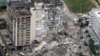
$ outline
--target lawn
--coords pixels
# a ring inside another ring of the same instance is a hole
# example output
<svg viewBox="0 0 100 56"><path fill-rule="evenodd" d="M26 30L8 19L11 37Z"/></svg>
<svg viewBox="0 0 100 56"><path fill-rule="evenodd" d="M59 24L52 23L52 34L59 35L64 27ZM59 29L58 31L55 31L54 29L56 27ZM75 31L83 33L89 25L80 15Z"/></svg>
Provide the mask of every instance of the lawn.
<svg viewBox="0 0 100 56"><path fill-rule="evenodd" d="M82 13L80 12L85 13L89 11L94 7L95 7L94 4L92 4L90 0L64 0L68 7L69 7L70 11L74 12L75 13Z"/></svg>

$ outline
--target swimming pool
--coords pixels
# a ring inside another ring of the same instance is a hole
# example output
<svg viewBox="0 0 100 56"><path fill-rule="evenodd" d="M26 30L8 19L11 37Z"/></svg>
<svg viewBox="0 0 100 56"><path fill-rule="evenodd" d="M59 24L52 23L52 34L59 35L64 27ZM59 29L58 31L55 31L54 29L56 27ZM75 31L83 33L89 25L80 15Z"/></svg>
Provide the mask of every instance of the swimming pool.
<svg viewBox="0 0 100 56"><path fill-rule="evenodd" d="M6 6L6 0L0 0L0 6Z"/></svg>
<svg viewBox="0 0 100 56"><path fill-rule="evenodd" d="M100 44L98 44L94 45L95 48L97 52L100 52Z"/></svg>

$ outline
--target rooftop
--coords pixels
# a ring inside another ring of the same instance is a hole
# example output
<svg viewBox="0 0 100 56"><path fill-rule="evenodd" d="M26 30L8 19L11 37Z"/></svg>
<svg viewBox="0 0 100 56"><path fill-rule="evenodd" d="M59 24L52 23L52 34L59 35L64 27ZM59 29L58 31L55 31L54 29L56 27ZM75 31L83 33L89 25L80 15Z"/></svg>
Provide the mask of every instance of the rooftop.
<svg viewBox="0 0 100 56"><path fill-rule="evenodd" d="M93 8L92 10L94 14L98 17L100 17L100 8Z"/></svg>
<svg viewBox="0 0 100 56"><path fill-rule="evenodd" d="M8 5L11 9L13 13L12 15L15 16L22 16L31 15L29 9L30 11L30 6L35 6L31 3L26 3L19 1L10 1L8 4Z"/></svg>
<svg viewBox="0 0 100 56"><path fill-rule="evenodd" d="M100 11L95 11L96 16L99 17L100 17Z"/></svg>

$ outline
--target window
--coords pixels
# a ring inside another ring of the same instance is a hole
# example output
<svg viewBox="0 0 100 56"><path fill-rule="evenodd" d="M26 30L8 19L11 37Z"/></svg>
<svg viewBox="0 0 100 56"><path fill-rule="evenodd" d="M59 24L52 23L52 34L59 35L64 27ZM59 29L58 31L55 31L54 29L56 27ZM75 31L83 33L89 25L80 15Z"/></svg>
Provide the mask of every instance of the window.
<svg viewBox="0 0 100 56"><path fill-rule="evenodd" d="M24 27L24 25L20 25L23 27Z"/></svg>
<svg viewBox="0 0 100 56"><path fill-rule="evenodd" d="M20 36L23 37L23 35Z"/></svg>
<svg viewBox="0 0 100 56"><path fill-rule="evenodd" d="M30 34L30 31L25 32L28 34Z"/></svg>
<svg viewBox="0 0 100 56"><path fill-rule="evenodd" d="M26 42L26 44L29 44L31 42Z"/></svg>
<svg viewBox="0 0 100 56"><path fill-rule="evenodd" d="M17 21L20 21L20 18L17 18Z"/></svg>
<svg viewBox="0 0 100 56"><path fill-rule="evenodd" d="M17 20L18 24L20 21L21 20Z"/></svg>
<svg viewBox="0 0 100 56"><path fill-rule="evenodd" d="M26 39L30 39L30 36L27 36Z"/></svg>
<svg viewBox="0 0 100 56"><path fill-rule="evenodd" d="M27 33L26 36L30 36L31 35Z"/></svg>
<svg viewBox="0 0 100 56"><path fill-rule="evenodd" d="M23 21L25 18L22 18Z"/></svg>
<svg viewBox="0 0 100 56"><path fill-rule="evenodd" d="M25 18L29 18L31 17L27 17Z"/></svg>
<svg viewBox="0 0 100 56"><path fill-rule="evenodd" d="M19 26L21 25L17 24L18 27L21 27Z"/></svg>
<svg viewBox="0 0 100 56"><path fill-rule="evenodd" d="M30 22L30 19L27 18L26 21L29 22Z"/></svg>
<svg viewBox="0 0 100 56"><path fill-rule="evenodd" d="M30 31L30 29L25 30L28 31Z"/></svg>
<svg viewBox="0 0 100 56"><path fill-rule="evenodd" d="M17 44L19 44L19 41L17 41Z"/></svg>
<svg viewBox="0 0 100 56"><path fill-rule="evenodd" d="M19 37L19 33L17 33L18 38Z"/></svg>
<svg viewBox="0 0 100 56"><path fill-rule="evenodd" d="M19 35L16 36L19 38Z"/></svg>
<svg viewBox="0 0 100 56"><path fill-rule="evenodd" d="M26 40L26 41L30 41L30 38L29 38L27 39Z"/></svg>
<svg viewBox="0 0 100 56"><path fill-rule="evenodd" d="M16 39L19 40L19 37Z"/></svg>
<svg viewBox="0 0 100 56"><path fill-rule="evenodd" d="M24 20L20 21L23 22L24 22ZM22 24L23 24L23 23L22 22Z"/></svg>
<svg viewBox="0 0 100 56"><path fill-rule="evenodd" d="M30 24L25 25L28 27L30 27Z"/></svg>

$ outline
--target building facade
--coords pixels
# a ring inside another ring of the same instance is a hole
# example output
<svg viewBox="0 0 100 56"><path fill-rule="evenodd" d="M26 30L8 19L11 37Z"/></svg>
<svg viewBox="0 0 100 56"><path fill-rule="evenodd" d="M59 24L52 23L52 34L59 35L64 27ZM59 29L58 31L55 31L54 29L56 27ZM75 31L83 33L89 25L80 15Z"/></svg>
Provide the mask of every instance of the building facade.
<svg viewBox="0 0 100 56"><path fill-rule="evenodd" d="M32 0L30 4L30 1L28 0L28 2L27 3L22 1L10 1L6 4L9 4L7 5L7 9L9 17L9 24L8 22L9 26L9 31L11 31L12 38L15 44L15 46L24 46L32 44L32 43L34 40L43 41L41 40L45 38L43 37L47 37L50 32L58 33L56 32L63 27L61 25L62 21L61 16L62 16L61 14L63 9L60 8L62 8L62 4L61 3L57 5L46 3L46 1L44 2L41 0L34 0L34 1Z"/></svg>
<svg viewBox="0 0 100 56"><path fill-rule="evenodd" d="M45 18L43 18L45 14L45 12L42 8L43 2L42 1L40 2L41 1L36 1L36 3L34 3L34 1L30 3L30 1L27 1L27 3L22 1L11 1L7 2L7 10L9 18L8 24L9 24L8 28L11 33L13 41L15 45L15 46L20 47L26 46L31 44L34 40L39 39L40 36L41 38L45 36L46 34L46 27L44 25L44 20L43 19Z"/></svg>
<svg viewBox="0 0 100 56"><path fill-rule="evenodd" d="M16 46L18 47L23 46L30 45L31 43L31 38L34 36L31 36L31 32L32 32L31 28L33 28L31 15L29 7L30 7L30 4L27 4L23 2L15 1L10 1L8 4L7 9L9 17L9 29L11 32L12 38L15 45ZM26 8L25 6L26 4ZM34 23L34 20L33 21Z"/></svg>
<svg viewBox="0 0 100 56"><path fill-rule="evenodd" d="M90 13L90 24L89 24L93 29L97 36L98 37L100 38L100 8L93 8Z"/></svg>

